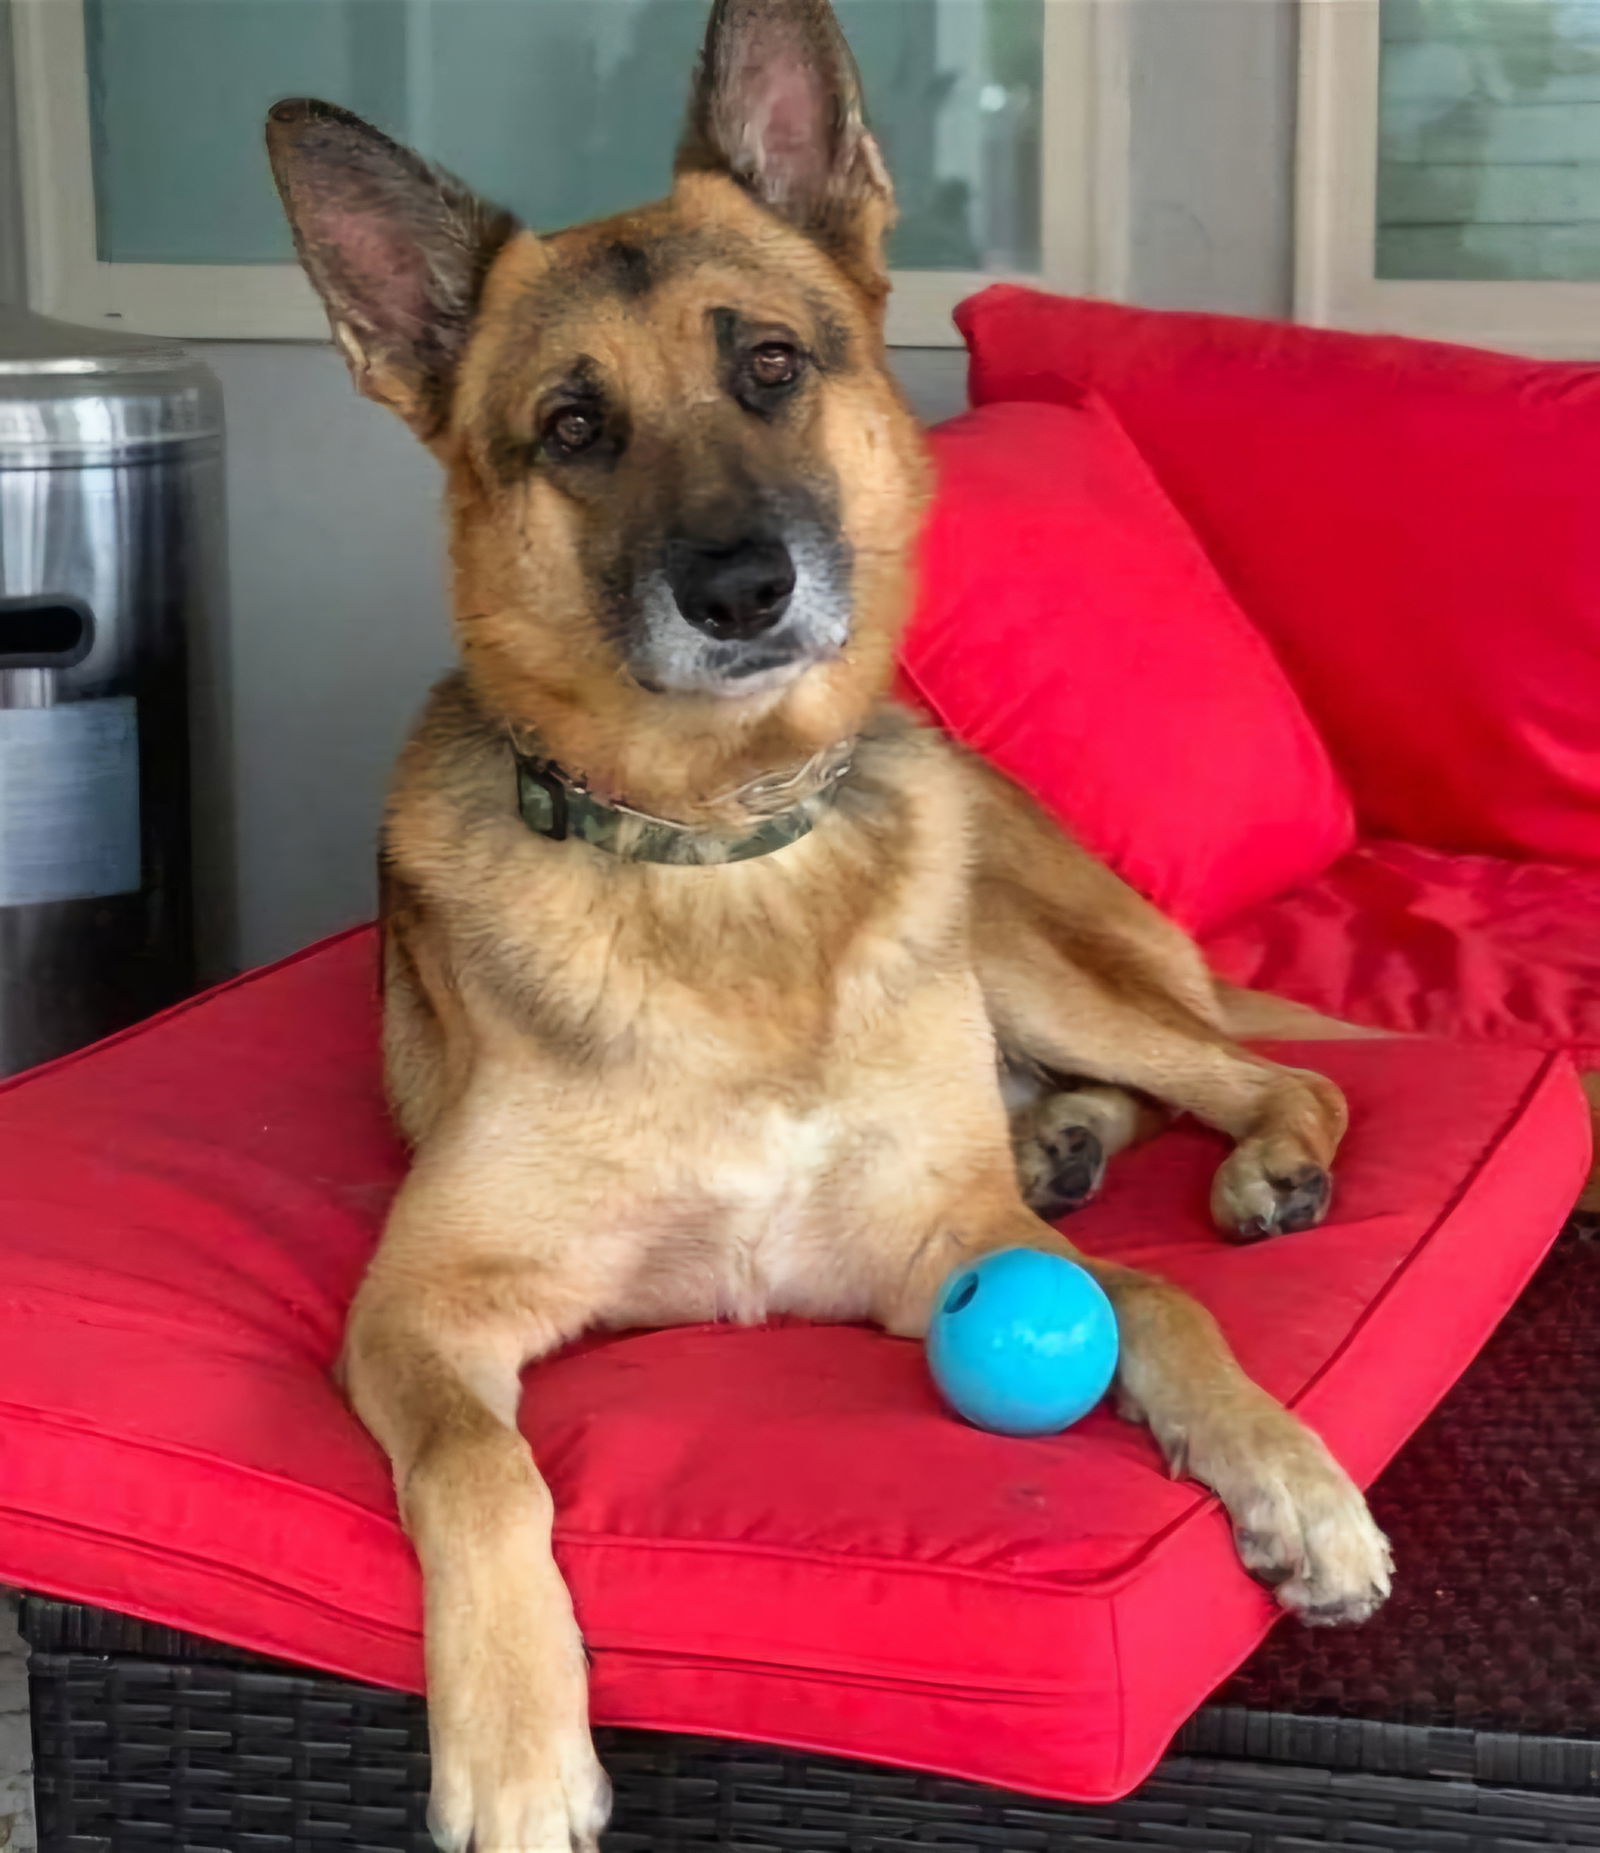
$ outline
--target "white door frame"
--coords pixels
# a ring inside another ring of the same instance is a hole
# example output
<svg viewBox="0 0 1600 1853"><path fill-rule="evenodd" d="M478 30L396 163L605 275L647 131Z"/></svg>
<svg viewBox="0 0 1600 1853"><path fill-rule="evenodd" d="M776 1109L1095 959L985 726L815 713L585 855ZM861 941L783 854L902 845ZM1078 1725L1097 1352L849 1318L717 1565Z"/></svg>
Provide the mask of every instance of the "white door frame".
<svg viewBox="0 0 1600 1853"><path fill-rule="evenodd" d="M1419 336L1554 357L1600 357L1600 282L1386 281L1375 276L1379 109L1380 0L1301 0L1295 307L1298 319L1316 325Z"/></svg>

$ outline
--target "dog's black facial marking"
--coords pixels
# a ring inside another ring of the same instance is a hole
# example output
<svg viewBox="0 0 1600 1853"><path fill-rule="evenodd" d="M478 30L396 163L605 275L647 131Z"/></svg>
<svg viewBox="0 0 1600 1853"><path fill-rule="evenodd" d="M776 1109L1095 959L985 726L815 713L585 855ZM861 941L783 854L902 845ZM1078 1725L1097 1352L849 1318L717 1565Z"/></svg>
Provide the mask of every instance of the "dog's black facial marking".
<svg viewBox="0 0 1600 1853"><path fill-rule="evenodd" d="M811 315L815 331L814 360L819 370L825 373L835 373L847 370L851 360L851 342L848 332L826 300L815 294L807 297L807 307Z"/></svg>
<svg viewBox="0 0 1600 1853"><path fill-rule="evenodd" d="M626 450L631 430L626 410L607 391L599 365L590 357L580 356L540 395L531 417L509 416L498 424L488 446L489 464L497 481L508 486L524 479L532 469L546 468L559 484L579 470L589 473L613 470Z"/></svg>
<svg viewBox="0 0 1600 1853"><path fill-rule="evenodd" d="M798 392L815 361L812 351L793 330L780 325L755 322L732 308L718 307L708 312L724 387L746 411L767 421L777 417L787 402Z"/></svg>
<svg viewBox="0 0 1600 1853"><path fill-rule="evenodd" d="M671 252L650 250L639 244L625 239L618 239L599 246L594 255L594 267L609 288L625 301L636 302L646 297L655 286L659 259L671 260Z"/></svg>
<svg viewBox="0 0 1600 1853"><path fill-rule="evenodd" d="M711 309L709 317L720 363L726 368L733 366L738 352L742 319L735 310L725 307Z"/></svg>
<svg viewBox="0 0 1600 1853"><path fill-rule="evenodd" d="M565 258L541 284L539 293L547 306L558 303L565 309L581 308L585 299L604 294L632 307L646 302L664 283L685 270L715 259L715 242L699 231L679 228L634 227L621 222L613 235L594 238L566 253L562 234L551 241L552 249Z"/></svg>
<svg viewBox="0 0 1600 1853"><path fill-rule="evenodd" d="M498 427L485 446L488 467L494 483L502 488L509 488L525 478L536 462L537 446L531 434Z"/></svg>
<svg viewBox="0 0 1600 1853"><path fill-rule="evenodd" d="M558 485L575 472L609 471L615 468L627 448L630 431L627 412L606 389L599 366L589 357L579 357L558 383L541 395L536 416L534 461L547 468Z"/></svg>

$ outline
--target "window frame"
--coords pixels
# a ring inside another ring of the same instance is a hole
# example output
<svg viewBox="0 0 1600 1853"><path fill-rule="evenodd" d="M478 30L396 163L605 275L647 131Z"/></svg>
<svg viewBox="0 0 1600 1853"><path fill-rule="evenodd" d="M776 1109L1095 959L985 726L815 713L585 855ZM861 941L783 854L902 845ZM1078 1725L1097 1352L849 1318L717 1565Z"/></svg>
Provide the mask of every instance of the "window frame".
<svg viewBox="0 0 1600 1853"><path fill-rule="evenodd" d="M30 305L40 312L82 324L111 323L137 332L194 339L326 340L326 316L298 266L105 263L98 258L83 0L13 0L13 24ZM959 300L994 281L1015 280L1054 289L1121 296L1127 268L1128 85L1125 16L1130 0L1044 0L1041 273L897 271L887 331L894 346L960 346L950 315Z"/></svg>
<svg viewBox="0 0 1600 1853"><path fill-rule="evenodd" d="M1403 280L1376 277L1377 192L1381 37L1380 0L1300 0L1299 126L1297 140L1295 313L1306 324L1440 339L1555 358L1600 357L1600 282Z"/></svg>

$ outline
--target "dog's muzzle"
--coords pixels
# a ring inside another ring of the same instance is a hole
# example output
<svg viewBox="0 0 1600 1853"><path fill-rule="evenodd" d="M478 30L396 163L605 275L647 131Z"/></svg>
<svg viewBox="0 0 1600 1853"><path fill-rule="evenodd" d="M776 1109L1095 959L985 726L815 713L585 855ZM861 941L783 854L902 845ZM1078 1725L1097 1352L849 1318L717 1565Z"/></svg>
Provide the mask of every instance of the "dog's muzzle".
<svg viewBox="0 0 1600 1853"><path fill-rule="evenodd" d="M755 534L725 546L679 540L669 542L657 566L638 585L626 650L629 671L641 685L656 692L709 694L729 700L777 693L815 664L838 657L849 637L851 615L849 547L808 523L781 535Z"/></svg>

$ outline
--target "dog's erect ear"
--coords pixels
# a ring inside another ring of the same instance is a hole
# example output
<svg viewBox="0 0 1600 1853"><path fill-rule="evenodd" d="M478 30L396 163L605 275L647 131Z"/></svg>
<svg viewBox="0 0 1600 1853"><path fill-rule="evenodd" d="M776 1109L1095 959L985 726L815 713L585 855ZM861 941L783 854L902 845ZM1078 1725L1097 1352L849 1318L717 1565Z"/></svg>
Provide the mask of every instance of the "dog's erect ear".
<svg viewBox="0 0 1600 1853"><path fill-rule="evenodd" d="M437 435L447 416L453 375L489 264L517 225L510 215L481 201L465 187L349 112L313 99L290 99L273 106L267 121L268 152L301 262L324 300L336 338L360 390L397 410L425 441Z"/></svg>
<svg viewBox="0 0 1600 1853"><path fill-rule="evenodd" d="M894 217L892 189L876 143L865 125L859 73L828 0L715 0L678 158L679 172L718 171L729 174L775 211L815 237L875 295L887 289L882 243Z"/></svg>

